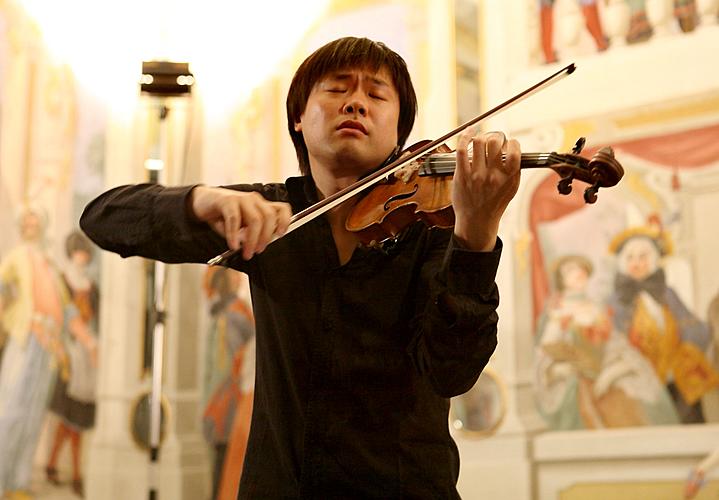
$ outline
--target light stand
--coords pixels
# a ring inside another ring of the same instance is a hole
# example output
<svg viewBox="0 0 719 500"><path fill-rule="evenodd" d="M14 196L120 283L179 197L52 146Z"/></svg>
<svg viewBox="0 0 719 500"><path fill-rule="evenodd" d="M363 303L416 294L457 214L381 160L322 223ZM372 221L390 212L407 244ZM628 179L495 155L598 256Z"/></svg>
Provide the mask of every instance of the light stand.
<svg viewBox="0 0 719 500"><path fill-rule="evenodd" d="M146 336L152 330L151 350L152 354L151 373L152 378L149 419L149 455L148 490L150 500L156 500L158 493L158 463L161 440L162 406L161 407L163 362L166 312L165 307L166 264L153 260L147 271L147 298L152 297L152 306L147 308L146 323ZM166 173L166 156L168 139L167 120L170 109L166 104L166 98L174 96L189 96L194 79L188 64L163 61L148 61L142 63L142 76L140 82L140 90L144 94L159 98L159 111L158 115L159 125L158 136L152 156L145 160L145 166L149 173L149 183L160 183L164 181L161 174Z"/></svg>

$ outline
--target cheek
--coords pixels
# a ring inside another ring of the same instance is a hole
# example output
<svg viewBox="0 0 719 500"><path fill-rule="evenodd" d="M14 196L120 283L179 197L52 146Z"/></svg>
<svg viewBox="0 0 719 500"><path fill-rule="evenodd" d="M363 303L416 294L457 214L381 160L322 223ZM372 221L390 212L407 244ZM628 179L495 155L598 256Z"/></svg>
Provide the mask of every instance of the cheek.
<svg viewBox="0 0 719 500"><path fill-rule="evenodd" d="M645 272L649 269L651 265L651 261L648 257L644 256L639 258L635 261L635 268L640 271Z"/></svg>
<svg viewBox="0 0 719 500"><path fill-rule="evenodd" d="M399 109L396 109L393 113L389 121L389 127L392 131L391 137L394 139L394 142L396 145L398 137L399 115Z"/></svg>
<svg viewBox="0 0 719 500"><path fill-rule="evenodd" d="M650 265L649 259L639 257L631 260L630 260L628 264L628 273L635 278L640 279L644 277L648 272Z"/></svg>
<svg viewBox="0 0 719 500"><path fill-rule="evenodd" d="M384 142L389 143L393 145L397 145L398 139L397 127L398 122L396 117L389 116L385 118L382 122L382 133L379 138Z"/></svg>
<svg viewBox="0 0 719 500"><path fill-rule="evenodd" d="M306 134L309 129L313 130L320 129L327 123L328 116L330 116L330 111L327 105L315 105L310 108L306 109L302 119L303 126L303 130Z"/></svg>

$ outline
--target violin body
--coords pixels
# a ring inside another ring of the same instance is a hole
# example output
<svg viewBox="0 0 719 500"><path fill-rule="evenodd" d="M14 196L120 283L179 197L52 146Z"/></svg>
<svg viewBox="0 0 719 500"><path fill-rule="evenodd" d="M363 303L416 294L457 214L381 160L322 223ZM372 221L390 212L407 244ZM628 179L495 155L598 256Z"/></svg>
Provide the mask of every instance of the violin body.
<svg viewBox="0 0 719 500"><path fill-rule="evenodd" d="M396 236L406 227L417 220L421 220L430 226L446 228L454 226L454 213L451 203L452 175L419 176L420 167L425 157L420 157L391 176L389 180L377 184L358 201L346 221L346 228L359 236L361 242L368 246ZM437 148L436 152L451 152L450 148L444 145ZM424 141L411 147L410 151L424 145Z"/></svg>

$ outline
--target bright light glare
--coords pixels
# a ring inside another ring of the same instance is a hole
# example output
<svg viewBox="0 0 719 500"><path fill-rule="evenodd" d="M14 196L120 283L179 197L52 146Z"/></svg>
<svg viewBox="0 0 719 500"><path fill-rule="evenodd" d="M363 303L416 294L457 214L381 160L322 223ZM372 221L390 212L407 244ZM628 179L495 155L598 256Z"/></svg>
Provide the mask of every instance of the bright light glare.
<svg viewBox="0 0 719 500"><path fill-rule="evenodd" d="M163 170L164 166L164 161L160 159L149 158L144 161L144 165L145 169L155 171L159 171Z"/></svg>
<svg viewBox="0 0 719 500"><path fill-rule="evenodd" d="M328 0L298 0L240 2L236 0L207 0L201 3L191 0L126 0L122 2L111 2L104 0L20 0L22 4L39 26L46 46L57 63L69 63L82 85L105 99L115 98L117 93L136 95L137 76L143 60L165 60L187 62L206 95L213 97L205 105L219 105L223 98L225 110L228 102L243 99L272 72L280 60L290 54L295 44L326 7Z"/></svg>
<svg viewBox="0 0 719 500"><path fill-rule="evenodd" d="M181 75L176 78L176 81L178 85L189 86L193 84L195 79L191 76L187 75Z"/></svg>

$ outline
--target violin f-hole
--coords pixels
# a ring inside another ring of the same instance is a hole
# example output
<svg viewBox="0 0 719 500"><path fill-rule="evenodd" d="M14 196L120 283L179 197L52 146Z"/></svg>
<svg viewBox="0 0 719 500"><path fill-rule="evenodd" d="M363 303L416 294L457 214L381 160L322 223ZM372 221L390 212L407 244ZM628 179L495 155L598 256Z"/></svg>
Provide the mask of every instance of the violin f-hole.
<svg viewBox="0 0 719 500"><path fill-rule="evenodd" d="M396 200L400 200L410 198L416 194L419 188L419 184L415 184L412 191L410 192L399 194L391 197L385 202L384 207L384 211L389 211L391 203Z"/></svg>

